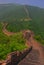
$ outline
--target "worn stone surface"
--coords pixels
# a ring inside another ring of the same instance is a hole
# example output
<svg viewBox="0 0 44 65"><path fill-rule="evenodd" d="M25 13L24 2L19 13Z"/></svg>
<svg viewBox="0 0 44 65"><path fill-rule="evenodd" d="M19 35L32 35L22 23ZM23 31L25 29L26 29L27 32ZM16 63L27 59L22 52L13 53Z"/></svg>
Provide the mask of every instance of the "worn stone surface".
<svg viewBox="0 0 44 65"><path fill-rule="evenodd" d="M24 58L25 58L26 55L31 51L32 47L31 47L29 48L28 48L20 52L19 51L13 52L9 54L8 55L6 60L2 61L0 61L0 65L16 65Z"/></svg>
<svg viewBox="0 0 44 65"><path fill-rule="evenodd" d="M33 49L22 61L17 65L40 65L39 55L40 55L38 51L39 50L35 50Z"/></svg>
<svg viewBox="0 0 44 65"><path fill-rule="evenodd" d="M33 32L32 32L29 30L25 31L23 31L24 38L26 39L26 45L29 47L23 51L19 52L18 51L14 52L13 52L8 55L6 60L2 62L0 60L0 65L44 65L44 46L43 46L32 37L34 36Z"/></svg>
<svg viewBox="0 0 44 65"><path fill-rule="evenodd" d="M29 54L27 54L27 56L21 62L20 61L18 65L44 65L44 46L41 45L39 42L36 41L33 37L34 36L33 33L31 33L31 31L27 31L25 32L24 37L27 37L27 44L29 46L30 45L32 46L32 49L31 52ZM29 36L29 33L31 36ZM27 34L26 33L27 32ZM29 37L28 36L29 36Z"/></svg>

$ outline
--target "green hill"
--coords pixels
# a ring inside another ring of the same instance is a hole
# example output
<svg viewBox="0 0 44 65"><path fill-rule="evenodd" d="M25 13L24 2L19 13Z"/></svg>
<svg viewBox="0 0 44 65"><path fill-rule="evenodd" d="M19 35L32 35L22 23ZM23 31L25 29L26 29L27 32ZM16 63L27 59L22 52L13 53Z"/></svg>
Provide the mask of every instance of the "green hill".
<svg viewBox="0 0 44 65"><path fill-rule="evenodd" d="M8 30L10 31L17 32L21 30L28 29L29 29L33 30L36 35L44 40L44 9L42 8L37 7L33 6L29 6L25 5L26 9L28 10L29 18L33 19L31 20L24 21L26 20L24 19L28 19L28 17L24 7L24 5L10 4L0 4L0 21L3 22L8 22L9 23L7 27ZM28 22L27 23L27 21L28 21Z"/></svg>
<svg viewBox="0 0 44 65"><path fill-rule="evenodd" d="M24 7L21 5L0 5L0 20L3 21L10 21L8 22L15 21L17 18L18 20L22 18L27 18L27 16L25 12Z"/></svg>
<svg viewBox="0 0 44 65"><path fill-rule="evenodd" d="M37 7L33 6L22 5L10 4L0 4L0 59L5 59L6 55L11 52L16 50L20 50L19 51L24 49L25 47L26 49L25 42L24 40L26 40L22 38L22 34L20 33L16 35L14 35L10 37L6 36L2 31L3 28L2 23L3 22L7 22L8 24L6 28L8 31L14 32L18 32L22 30L27 30L28 29L33 31L35 35L35 37L33 37L44 45L44 9L42 8ZM7 52L8 47L9 49ZM5 47L8 46L7 48ZM3 48L2 46L3 44ZM8 45L8 43L9 43L9 44ZM11 44L10 45L10 43L11 43ZM19 45L19 43L20 43L20 44ZM23 45L23 43L24 43L24 44ZM14 49L14 47L15 47L15 48ZM5 50L5 48L6 48L6 49ZM5 52L6 52L6 53L5 54Z"/></svg>

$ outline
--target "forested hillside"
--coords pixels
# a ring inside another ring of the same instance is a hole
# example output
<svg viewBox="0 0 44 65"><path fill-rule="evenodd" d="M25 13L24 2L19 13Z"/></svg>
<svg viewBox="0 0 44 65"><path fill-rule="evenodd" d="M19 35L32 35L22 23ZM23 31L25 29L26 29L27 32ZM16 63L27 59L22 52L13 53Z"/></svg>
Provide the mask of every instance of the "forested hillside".
<svg viewBox="0 0 44 65"><path fill-rule="evenodd" d="M0 20L3 21L7 21L11 22L16 20L17 19L18 20L24 18L28 17L27 16L24 9L22 5L13 5L9 4L11 5L0 5Z"/></svg>
<svg viewBox="0 0 44 65"><path fill-rule="evenodd" d="M27 47L25 46L25 39L24 38L22 38L22 33L18 33L19 34L13 35L9 37L3 33L2 29L3 29L3 24L2 23L6 23L7 21L8 25L6 27L7 30L11 32L15 32L15 33L23 30L32 30L34 32L35 35L35 37L34 37L37 40L42 43L41 44L43 44L44 45L44 9L43 8L35 7L35 6L27 6L27 5L16 5L16 4L0 4L0 51L1 53L0 53L0 59L5 59L6 56L9 52L15 51L15 50L19 50L19 51L22 50ZM9 51L8 48L9 48ZM19 43L21 43L19 44ZM8 46L6 47L6 46ZM14 47L16 47L14 48ZM5 49L5 48L7 48ZM2 51L4 51L2 52ZM2 46L3 45L3 46ZM6 53L5 53L6 52Z"/></svg>
<svg viewBox="0 0 44 65"><path fill-rule="evenodd" d="M24 7L24 5L12 4L0 4L0 22L9 22L9 23L7 27L8 30L10 31L17 32L21 30L28 29L30 29L34 31L37 36L36 38L40 37L41 38L44 40L44 9L37 7L33 6L29 6L25 5L26 9L27 8L29 16L29 18L33 19L32 20L28 20L28 17Z"/></svg>

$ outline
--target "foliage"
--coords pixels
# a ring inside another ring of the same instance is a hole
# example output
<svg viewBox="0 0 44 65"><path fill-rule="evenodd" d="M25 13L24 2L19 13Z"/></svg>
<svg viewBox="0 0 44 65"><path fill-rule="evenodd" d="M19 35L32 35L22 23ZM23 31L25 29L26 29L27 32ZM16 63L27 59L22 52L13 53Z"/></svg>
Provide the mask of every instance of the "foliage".
<svg viewBox="0 0 44 65"><path fill-rule="evenodd" d="M27 6L26 4L26 7L29 12L28 11L29 15L29 19L30 18L33 20L31 21L24 21L25 18L26 20L27 16L27 15L24 9L24 5L20 5L10 4L2 4L4 5L0 4L0 22L4 22L8 22L8 26L7 27L8 31L15 32L19 32L20 31L29 29L33 31L35 35L35 37L34 38L38 41L42 43L44 46L44 9L42 8L31 6ZM25 44L25 40L22 36L22 33L19 33L14 35L10 37L9 37L3 34L5 33L2 32L2 28L3 28L1 23L0 24L0 59L5 59L7 54L16 50L19 50L20 51L24 49L25 48L26 48ZM21 19L23 19L23 20L22 22Z"/></svg>
<svg viewBox="0 0 44 65"><path fill-rule="evenodd" d="M30 22L32 21L15 21L17 22L12 22L8 24L7 29L12 32L19 32L20 31L29 29L30 25Z"/></svg>
<svg viewBox="0 0 44 65"><path fill-rule="evenodd" d="M38 36L34 36L35 39L40 42L44 45L44 39L41 38L41 35L36 35Z"/></svg>
<svg viewBox="0 0 44 65"><path fill-rule="evenodd" d="M9 37L3 34L1 30L0 35L0 58L1 60L6 58L7 54L11 52L13 52L17 50L20 51L25 49L26 48L25 43L26 40L24 39L22 33L18 33L14 35ZM1 27L1 23L0 25Z"/></svg>
<svg viewBox="0 0 44 65"><path fill-rule="evenodd" d="M9 4L5 5L7 4L3 5L0 4L0 21L3 21L10 22L24 18L27 18L27 16L25 12L24 7L21 5L14 5L10 4L9 6Z"/></svg>

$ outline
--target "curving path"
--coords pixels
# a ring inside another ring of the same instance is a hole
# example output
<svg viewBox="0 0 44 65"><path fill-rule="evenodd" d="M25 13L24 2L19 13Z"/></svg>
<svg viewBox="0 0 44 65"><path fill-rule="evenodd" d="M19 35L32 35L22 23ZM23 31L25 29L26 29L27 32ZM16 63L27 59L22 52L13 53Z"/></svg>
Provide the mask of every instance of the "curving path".
<svg viewBox="0 0 44 65"><path fill-rule="evenodd" d="M27 40L26 44L29 48L31 44L32 47L32 51L30 52L29 53L21 62L20 61L18 65L44 65L44 47L38 42L33 38L34 35L32 31L28 30L26 30L22 32L24 36ZM7 35L8 36L15 34L16 33L10 32L9 33L7 29L6 31L6 25L7 27L8 23L4 23L6 24L3 24L3 30L2 28L3 33Z"/></svg>
<svg viewBox="0 0 44 65"><path fill-rule="evenodd" d="M24 4L24 9L27 15L27 17L29 20L33 20L29 17L29 12L25 5Z"/></svg>
<svg viewBox="0 0 44 65"><path fill-rule="evenodd" d="M24 36L27 40L26 44L29 48L31 44L32 48L32 51L30 52L29 53L24 59L20 61L18 65L44 65L44 46L43 46L33 38L34 34L33 35L32 31L28 30L24 31L23 32ZM4 23L3 26L3 30L2 28L3 33L7 35L8 36L15 34L16 33L10 32L6 29L6 27L8 24L9 23ZM27 9L24 5L25 12L27 13L27 17L29 18L29 14ZM27 33L28 33L28 34L27 35Z"/></svg>
<svg viewBox="0 0 44 65"><path fill-rule="evenodd" d="M6 28L8 24L7 21L6 23L2 23L3 27L3 29L2 30L5 35L10 36L14 34L15 34L15 33L8 31ZM27 19L23 19L26 21L32 20L29 16L29 12L27 8L26 7L25 5L24 8L24 9L27 15Z"/></svg>
<svg viewBox="0 0 44 65"><path fill-rule="evenodd" d="M10 32L6 29L6 28L8 24L9 23L2 23L3 27L3 29L2 30L5 35L10 36L14 34L16 33Z"/></svg>
<svg viewBox="0 0 44 65"><path fill-rule="evenodd" d="M27 45L30 46L31 45L32 46L32 50L21 62L17 65L44 65L44 47L38 42L33 38L33 34L30 32L29 34L32 36L28 38L30 39L27 40ZM29 31L28 30L28 32L29 32Z"/></svg>

